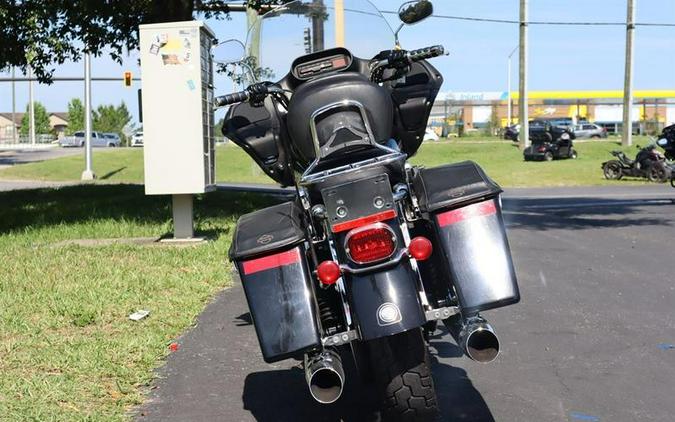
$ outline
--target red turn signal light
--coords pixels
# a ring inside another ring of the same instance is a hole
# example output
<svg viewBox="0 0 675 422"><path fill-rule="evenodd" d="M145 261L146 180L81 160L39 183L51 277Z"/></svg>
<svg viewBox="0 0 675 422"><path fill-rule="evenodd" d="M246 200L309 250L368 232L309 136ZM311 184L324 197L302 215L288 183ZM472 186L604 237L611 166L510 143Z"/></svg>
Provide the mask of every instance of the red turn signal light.
<svg viewBox="0 0 675 422"><path fill-rule="evenodd" d="M419 261L427 260L431 255L433 251L433 247L430 240L421 236L419 236L412 239L408 247L408 251L412 257Z"/></svg>
<svg viewBox="0 0 675 422"><path fill-rule="evenodd" d="M326 260L319 264L317 268L317 275L321 283L325 285L330 285L334 284L339 279L341 274L339 265L335 262Z"/></svg>

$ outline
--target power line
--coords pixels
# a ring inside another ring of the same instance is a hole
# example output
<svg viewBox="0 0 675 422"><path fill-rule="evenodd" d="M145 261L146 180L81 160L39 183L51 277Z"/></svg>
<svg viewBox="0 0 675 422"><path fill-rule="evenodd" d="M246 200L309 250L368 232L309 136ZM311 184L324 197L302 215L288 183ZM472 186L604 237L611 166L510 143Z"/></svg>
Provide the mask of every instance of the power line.
<svg viewBox="0 0 675 422"><path fill-rule="evenodd" d="M572 22L550 21L528 21L527 25L541 25L564 26L626 26L626 22ZM510 24L520 24L520 21L515 20L484 18L446 15L431 15L431 17L442 19L493 23ZM675 23L653 23L635 23L634 26L667 27L675 27ZM383 10L381 13L386 14L398 14L398 12L394 11Z"/></svg>

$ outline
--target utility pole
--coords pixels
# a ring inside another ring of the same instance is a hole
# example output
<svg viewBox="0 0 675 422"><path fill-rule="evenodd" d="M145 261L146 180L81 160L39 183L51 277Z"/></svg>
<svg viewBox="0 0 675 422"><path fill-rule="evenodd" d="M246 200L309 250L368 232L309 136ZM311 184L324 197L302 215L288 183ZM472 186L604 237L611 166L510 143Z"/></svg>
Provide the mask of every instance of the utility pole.
<svg viewBox="0 0 675 422"><path fill-rule="evenodd" d="M312 44L313 52L321 51L324 50L324 22L323 17L325 10L323 0L313 0L312 5L313 9L311 13L312 25L312 37L313 35Z"/></svg>
<svg viewBox="0 0 675 422"><path fill-rule="evenodd" d="M344 0L335 0L334 4L335 10L335 38L337 47L344 47L345 45L344 7Z"/></svg>
<svg viewBox="0 0 675 422"><path fill-rule="evenodd" d="M89 52L86 52L84 58L84 75L85 79L84 83L85 105L84 103L85 113L85 169L82 174L81 179L84 180L94 180L96 176L92 169L92 150L91 139L92 131L91 108L91 56Z"/></svg>
<svg viewBox="0 0 675 422"><path fill-rule="evenodd" d="M632 115L633 93L633 51L635 24L634 23L634 16L636 5L636 0L627 0L626 46L625 63L624 95L623 106L623 119L622 142L622 146L632 146Z"/></svg>
<svg viewBox="0 0 675 422"><path fill-rule="evenodd" d="M507 65L507 126L510 126L512 123L512 109L511 88L511 73L512 65L511 60L512 56L518 48L517 45L510 53L508 56Z"/></svg>
<svg viewBox="0 0 675 422"><path fill-rule="evenodd" d="M12 129L13 143L18 144L16 125L16 100L15 83L14 78L15 80L15 67L12 67L12 110Z"/></svg>
<svg viewBox="0 0 675 422"><path fill-rule="evenodd" d="M34 110L33 83L31 79L29 82L29 134L31 146L36 144L35 117ZM32 78L32 68L29 64L28 69L28 74L29 78Z"/></svg>
<svg viewBox="0 0 675 422"><path fill-rule="evenodd" d="M520 148L524 149L530 145L529 134L528 111L529 102L528 99L527 75L528 57L527 35L528 23L528 0L520 0L520 19L519 42L519 110L520 132L519 130Z"/></svg>

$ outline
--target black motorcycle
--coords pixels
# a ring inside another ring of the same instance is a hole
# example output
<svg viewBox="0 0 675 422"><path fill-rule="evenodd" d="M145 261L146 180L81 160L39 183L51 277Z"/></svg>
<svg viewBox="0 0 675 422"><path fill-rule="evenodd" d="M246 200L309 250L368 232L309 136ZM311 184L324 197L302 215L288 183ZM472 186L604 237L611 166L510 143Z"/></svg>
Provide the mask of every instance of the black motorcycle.
<svg viewBox="0 0 675 422"><path fill-rule="evenodd" d="M214 99L218 106L229 106L222 132L242 148L279 184L296 187L297 199L241 216L235 230L230 253L241 279L264 360L268 363L290 358L302 361L310 394L320 403L337 402L347 381L342 359L351 359L361 379L380 395L384 420L431 420L437 416L438 406L425 339L443 322L467 356L479 362L491 362L499 353L499 342L493 329L480 312L519 302L519 293L501 212L500 189L477 164L468 161L431 168L412 166L407 161L421 146L431 108L444 78L427 60L445 54L442 45L411 51L391 47L397 42L379 11L366 0L323 1L305 0L282 5L261 17L250 30L248 51L261 59L247 58L244 66L248 75L283 75L275 82L256 82L243 91ZM404 25L418 22L433 13L430 1L409 1L398 12ZM350 26L344 32L340 22Z"/></svg>
<svg viewBox="0 0 675 422"><path fill-rule="evenodd" d="M666 160L671 161L666 164L669 170L670 174L670 183L673 188L675 188L675 164L672 162L675 161L675 125L671 125L664 128L659 138L656 142L657 145L664 149L664 153Z"/></svg>
<svg viewBox="0 0 675 422"><path fill-rule="evenodd" d="M602 169L605 178L609 180L620 180L623 176L632 177L647 178L650 182L663 183L671 177L671 169L666 163L664 155L657 150L655 144L650 144L643 148L636 146L639 150L634 160L629 158L624 152L616 150L610 152L617 159L602 163Z"/></svg>

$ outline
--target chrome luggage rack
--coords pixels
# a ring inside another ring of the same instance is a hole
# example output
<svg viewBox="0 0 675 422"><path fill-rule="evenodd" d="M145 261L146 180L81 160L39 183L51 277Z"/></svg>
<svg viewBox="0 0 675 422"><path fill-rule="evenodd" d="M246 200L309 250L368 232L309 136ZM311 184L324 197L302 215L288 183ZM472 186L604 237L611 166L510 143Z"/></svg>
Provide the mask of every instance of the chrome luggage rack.
<svg viewBox="0 0 675 422"><path fill-rule="evenodd" d="M387 164L401 160L405 161L406 155L394 149L382 145L377 142L373 133L365 108L360 102L351 100L346 100L329 104L317 110L311 115L309 124L315 153L315 158L302 174L299 181L299 185L304 186L323 181L327 178L345 173L351 171L365 169L377 165ZM312 173L322 158L332 150L331 146L336 136L331 137L323 147L320 146L316 125L316 121L318 117L332 110L340 108L348 108L351 107L358 109L365 128L366 134L352 128L342 126L335 129L336 132L342 129L347 129L354 134L360 136L364 145L369 145L385 153L384 155L338 167L314 173Z"/></svg>

